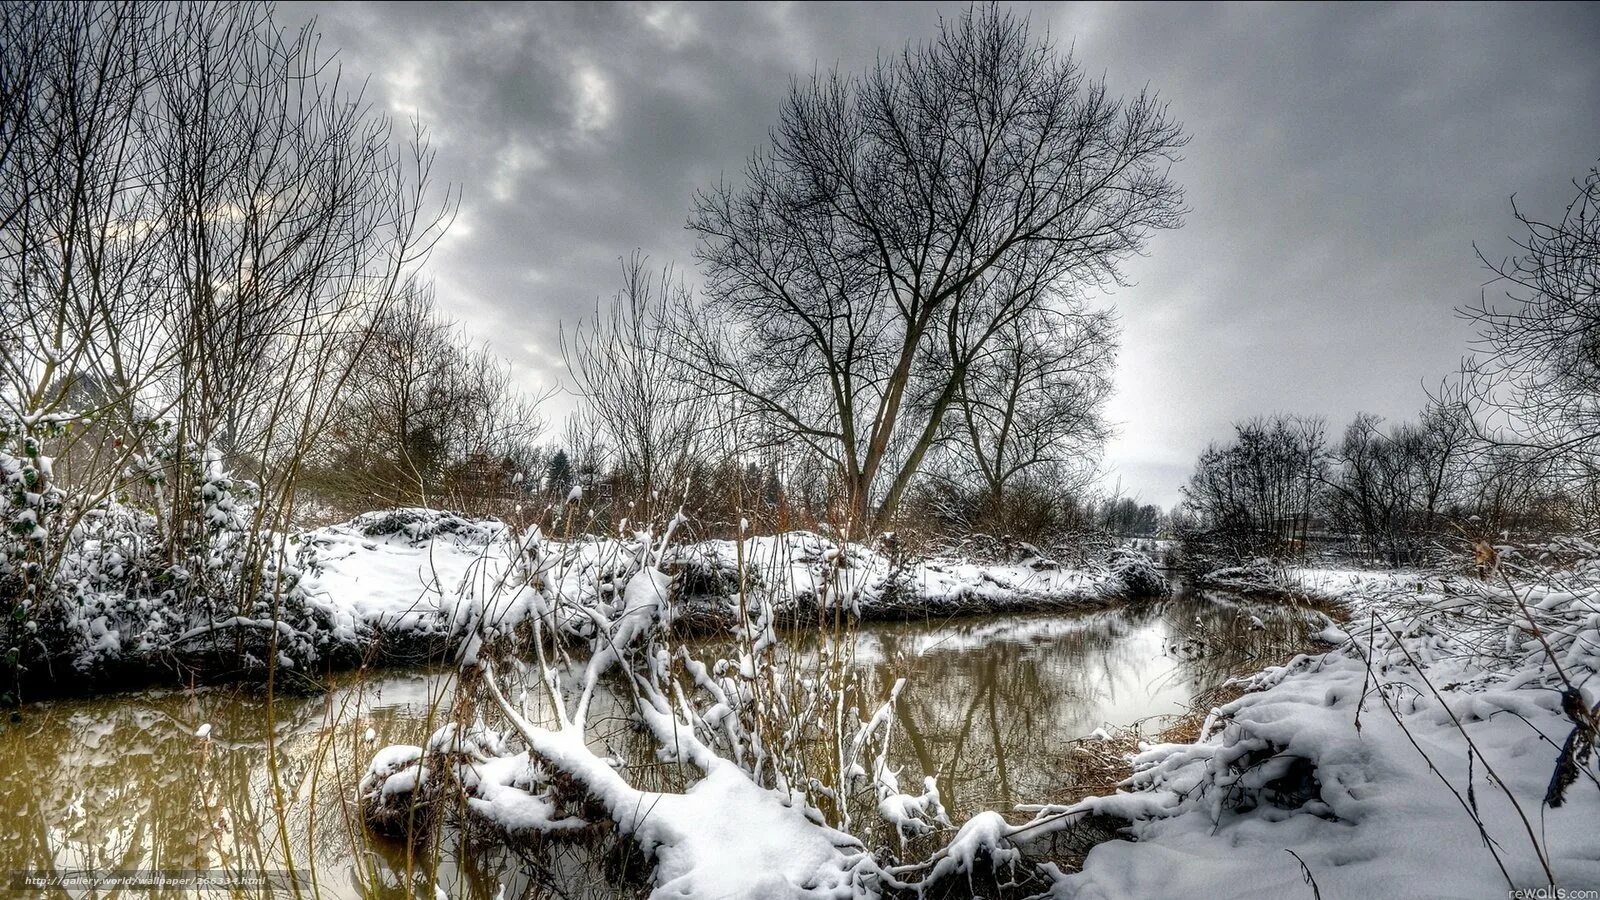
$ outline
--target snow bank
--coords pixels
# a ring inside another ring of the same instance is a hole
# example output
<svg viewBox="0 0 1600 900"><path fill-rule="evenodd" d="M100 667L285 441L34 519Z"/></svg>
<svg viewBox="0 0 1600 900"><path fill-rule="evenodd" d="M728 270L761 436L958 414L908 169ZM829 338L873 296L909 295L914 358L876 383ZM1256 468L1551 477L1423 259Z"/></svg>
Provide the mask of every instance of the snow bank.
<svg viewBox="0 0 1600 900"><path fill-rule="evenodd" d="M449 514L425 510L405 509L363 515L349 522L308 532L299 539L309 552L307 592L327 612L347 640L371 630L387 633L439 633L448 623L440 619L440 609L456 596L471 569L490 558L505 559L495 539L504 533L500 523L474 523Z"/></svg>
<svg viewBox="0 0 1600 900"><path fill-rule="evenodd" d="M837 607L863 618L916 618L1096 605L1162 593L1166 584L1144 556L1122 551L1094 570L1066 569L1036 555L1013 563L982 564L958 559L907 560L887 537L880 548L845 545L805 532L683 544L660 541L644 532L557 540L541 533L425 509L390 509L296 535L253 534L240 522L234 493L219 487L206 496L205 509L234 517L211 537L207 557L174 565L161 554L154 517L117 503L91 511L73 531L57 574L53 601L22 623L29 648L43 648L41 658L26 660L41 691L161 676L175 661L200 673L351 665L374 658L412 659L437 653L454 634L493 641L548 627L584 640L628 603L621 590L646 553L656 553L672 582L648 617L655 624L684 620L700 627L727 627L739 618L741 592L771 620L807 618Z"/></svg>
<svg viewBox="0 0 1600 900"><path fill-rule="evenodd" d="M1482 582L1413 580L1396 591L1395 577L1327 575L1307 580L1363 605L1343 648L1264 671L1248 686L1255 690L1214 712L1197 744L1144 747L1123 792L1041 812L1033 831L1041 835L1095 813L1127 820L1132 840L1103 843L1090 852L1083 872L1066 877L1056 890L1061 897L1198 896L1261 897L1308 896L1310 879L1324 896L1478 897L1513 888L1600 888L1600 799L1594 759L1586 760L1559 805L1545 802L1563 742L1600 699L1600 568L1591 565L1558 575L1525 573L1516 588Z"/></svg>
<svg viewBox="0 0 1600 900"><path fill-rule="evenodd" d="M1210 571L1198 579L1204 586L1246 593L1282 594L1327 602L1357 601L1374 595L1408 591L1415 593L1431 585L1438 588L1440 575L1423 571L1277 564L1263 558L1243 564Z"/></svg>
<svg viewBox="0 0 1600 900"><path fill-rule="evenodd" d="M634 569L646 542L638 535L625 539L588 536L563 542L538 533L514 535L498 522L475 522L424 510L401 510L365 516L303 535L300 540L311 550L305 589L346 638L368 632L434 635L486 620L506 629L540 615L564 615L562 626L586 635L591 619L571 607L605 608L619 600L617 577ZM1105 566L1090 571L1067 569L1037 556L1014 563L985 564L948 558L908 560L858 545L841 546L812 532L666 546L662 567L676 577L672 614L727 623L737 608L741 583L747 594L760 591L781 615L802 616L840 604L863 618L892 619L1075 607L1164 594L1167 584L1144 555L1118 549ZM506 590L506 579L528 581L529 591ZM478 608L490 596L493 608Z"/></svg>

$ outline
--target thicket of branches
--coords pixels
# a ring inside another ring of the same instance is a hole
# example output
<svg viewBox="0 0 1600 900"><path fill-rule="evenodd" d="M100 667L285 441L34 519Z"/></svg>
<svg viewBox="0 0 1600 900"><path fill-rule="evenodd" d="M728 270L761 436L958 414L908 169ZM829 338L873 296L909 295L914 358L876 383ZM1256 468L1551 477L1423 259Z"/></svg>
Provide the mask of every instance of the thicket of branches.
<svg viewBox="0 0 1600 900"><path fill-rule="evenodd" d="M1541 468L1591 520L1600 510L1600 339L1600 168L1592 168L1583 179L1574 182L1576 193L1559 218L1548 222L1530 215L1513 202L1512 212L1521 232L1512 238L1514 251L1497 260L1481 249L1479 255L1494 287L1503 289L1502 302L1484 301L1461 312L1479 328L1475 355L1465 367L1474 417L1480 438L1531 466Z"/></svg>
<svg viewBox="0 0 1600 900"><path fill-rule="evenodd" d="M268 539L294 522L307 465L317 456L427 253L449 219L452 202L429 200L432 154L419 131L399 134L327 60L310 28L282 31L267 4L76 3L0 5L0 508L6 531L0 551L0 590L9 667L43 647L50 636L33 629L58 606L108 587L127 595L128 609L97 609L107 619L136 614L143 596L208 619L277 620L292 616L293 575L280 543Z"/></svg>
<svg viewBox="0 0 1600 900"><path fill-rule="evenodd" d="M441 507L484 514L501 513L526 495L544 460L538 443L543 423L536 400L520 390L508 365L485 348L473 347L458 326L439 315L430 286L414 279L401 291L391 306L374 316L354 338L352 373L330 424L308 458L303 487L314 500L340 516L393 506Z"/></svg>
<svg viewBox="0 0 1600 900"><path fill-rule="evenodd" d="M1339 442L1327 442L1321 420L1279 415L1236 423L1234 440L1207 448L1185 488L1182 531L1189 541L1215 553L1238 558L1301 555L1308 552L1334 550L1394 565L1416 562L1466 541L1546 534L1576 525L1570 497L1550 466L1531 455L1475 437L1463 405L1433 405L1416 421L1385 425L1377 415L1361 414L1347 425Z"/></svg>

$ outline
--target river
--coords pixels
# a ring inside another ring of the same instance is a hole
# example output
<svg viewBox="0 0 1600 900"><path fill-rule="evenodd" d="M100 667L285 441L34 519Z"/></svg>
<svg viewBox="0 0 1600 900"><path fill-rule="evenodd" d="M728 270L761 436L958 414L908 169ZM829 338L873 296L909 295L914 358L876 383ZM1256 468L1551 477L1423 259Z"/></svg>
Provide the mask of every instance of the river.
<svg viewBox="0 0 1600 900"><path fill-rule="evenodd" d="M267 699L259 689L168 690L25 705L0 730L0 872L43 874L218 870L237 887L240 873L298 873L307 897L413 896L436 879L450 897L541 896L615 896L606 861L555 850L526 861L498 843L452 832L419 855L394 842L366 836L350 798L372 752L388 743L422 743L445 714L454 680L449 671L378 671L339 675L323 693ZM1280 662L1310 639L1306 617L1294 610L1183 590L1164 602L1070 615L1021 615L936 622L865 624L856 633L853 657L868 696L882 696L896 677L908 679L897 708L894 754L908 788L931 771L955 822L985 808L1009 812L1019 803L1074 799L1074 756L1097 729L1133 726L1152 736L1230 676ZM631 730L618 727L607 750L628 757ZM33 888L16 895L85 896L83 891ZM155 892L142 887L97 896L148 896Z"/></svg>

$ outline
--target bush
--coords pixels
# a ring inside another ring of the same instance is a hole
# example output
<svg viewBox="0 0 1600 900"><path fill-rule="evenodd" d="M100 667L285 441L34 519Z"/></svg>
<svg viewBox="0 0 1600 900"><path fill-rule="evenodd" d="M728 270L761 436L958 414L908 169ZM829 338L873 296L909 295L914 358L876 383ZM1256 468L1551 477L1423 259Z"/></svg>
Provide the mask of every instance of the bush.
<svg viewBox="0 0 1600 900"><path fill-rule="evenodd" d="M1144 599L1166 596L1171 590L1166 578L1162 576L1148 556L1141 552L1125 548L1115 548L1109 553L1108 562L1113 580L1120 583L1129 599Z"/></svg>

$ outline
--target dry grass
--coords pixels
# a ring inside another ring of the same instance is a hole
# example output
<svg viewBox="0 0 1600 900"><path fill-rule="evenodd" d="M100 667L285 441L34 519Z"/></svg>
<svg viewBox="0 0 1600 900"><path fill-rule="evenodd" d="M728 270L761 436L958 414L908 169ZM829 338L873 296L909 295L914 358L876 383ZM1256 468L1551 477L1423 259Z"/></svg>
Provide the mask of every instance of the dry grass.
<svg viewBox="0 0 1600 900"><path fill-rule="evenodd" d="M1131 760L1139 751L1140 743L1193 743L1199 740L1202 727L1212 710L1245 695L1247 691L1239 684L1225 683L1200 694L1187 712L1179 715L1154 717L1114 731L1106 739L1086 738L1075 741L1072 750L1060 760L1064 793L1051 802L1069 804L1090 797L1114 793L1125 780L1133 774Z"/></svg>

